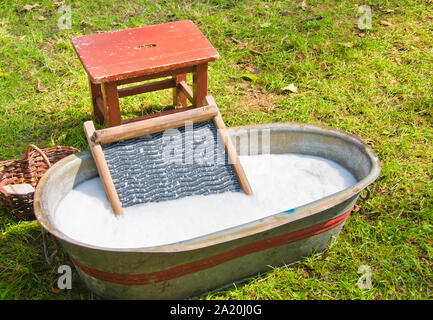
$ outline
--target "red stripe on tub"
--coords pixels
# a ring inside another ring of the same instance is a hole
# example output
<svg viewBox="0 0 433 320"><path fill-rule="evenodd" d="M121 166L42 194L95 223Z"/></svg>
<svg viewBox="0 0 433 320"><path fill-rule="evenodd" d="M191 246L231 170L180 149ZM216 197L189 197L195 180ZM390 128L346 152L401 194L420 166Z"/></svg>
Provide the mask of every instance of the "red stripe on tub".
<svg viewBox="0 0 433 320"><path fill-rule="evenodd" d="M70 256L73 263L85 273L97 279L109 282L125 285L144 285L166 281L210 268L231 260L253 253L287 244L293 242L305 239L329 230L335 228L346 220L352 210L352 209L335 218L306 228L282 235L258 241L248 244L239 247L213 256L188 263L158 272L139 274L119 274L102 271L85 266Z"/></svg>

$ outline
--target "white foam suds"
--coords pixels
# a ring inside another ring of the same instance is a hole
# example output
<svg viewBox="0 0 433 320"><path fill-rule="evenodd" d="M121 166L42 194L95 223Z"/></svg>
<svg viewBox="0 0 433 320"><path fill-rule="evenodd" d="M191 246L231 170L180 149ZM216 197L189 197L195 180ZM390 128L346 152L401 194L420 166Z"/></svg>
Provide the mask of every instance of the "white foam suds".
<svg viewBox="0 0 433 320"><path fill-rule="evenodd" d="M204 196L193 196L175 200L155 203L147 203L125 208L122 216L117 217L113 214L99 178L89 180L77 186L60 202L54 217L55 226L65 234L78 241L89 244L109 248L137 248L168 244L189 239L218 231L249 222L303 205L348 188L357 182L349 171L332 161L318 157L295 154L274 154L259 156L241 156L240 160L253 190L253 195L248 196L241 192L229 192Z"/></svg>

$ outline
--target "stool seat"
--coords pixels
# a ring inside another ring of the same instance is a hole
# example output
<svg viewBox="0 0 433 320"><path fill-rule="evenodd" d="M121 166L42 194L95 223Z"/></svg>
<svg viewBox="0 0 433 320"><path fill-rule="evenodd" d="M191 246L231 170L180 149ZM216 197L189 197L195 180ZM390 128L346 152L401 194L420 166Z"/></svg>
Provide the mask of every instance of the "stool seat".
<svg viewBox="0 0 433 320"><path fill-rule="evenodd" d="M167 70L209 62L218 59L219 55L217 51L192 21L186 20L123 30L86 35L73 38L72 42L79 58L94 84L145 75Z"/></svg>
<svg viewBox="0 0 433 320"><path fill-rule="evenodd" d="M119 98L159 90L173 88L173 106L186 106L188 98L193 105L188 108L169 110L160 115L202 106L202 101L208 93L208 63L219 58L219 54L193 22L187 20L135 28L80 36L72 39L73 46L82 64L88 75L93 108L93 116L98 123L110 126L117 126L123 123L140 120L144 118L158 116L157 114L122 120L120 112ZM118 89L120 85L167 77L172 78ZM186 73L193 73L193 89L189 88L186 82Z"/></svg>

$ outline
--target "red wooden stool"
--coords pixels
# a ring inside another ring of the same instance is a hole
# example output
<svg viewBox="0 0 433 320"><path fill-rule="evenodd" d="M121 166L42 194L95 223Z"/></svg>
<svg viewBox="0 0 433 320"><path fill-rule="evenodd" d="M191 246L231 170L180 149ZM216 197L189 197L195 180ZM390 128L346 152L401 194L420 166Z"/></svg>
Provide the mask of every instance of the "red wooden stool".
<svg viewBox="0 0 433 320"><path fill-rule="evenodd" d="M87 35L73 38L72 42L79 58L88 74L93 107L93 116L99 124L107 123L109 127L116 126L129 122L190 109L202 106L203 100L208 92L208 62L218 59L220 55L192 21L187 20L118 31ZM188 98L193 105L189 107L169 110L154 114L125 120L121 119L119 103L119 98L173 87L173 106L186 106ZM119 85L140 82L164 77L172 77L168 79L117 89ZM186 73L193 73L193 90L186 84Z"/></svg>

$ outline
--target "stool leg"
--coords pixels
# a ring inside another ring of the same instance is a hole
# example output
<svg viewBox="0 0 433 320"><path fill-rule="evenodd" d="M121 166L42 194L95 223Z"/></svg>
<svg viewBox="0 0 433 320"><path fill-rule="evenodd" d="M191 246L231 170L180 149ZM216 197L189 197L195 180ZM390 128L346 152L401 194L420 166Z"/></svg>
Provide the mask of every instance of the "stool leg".
<svg viewBox="0 0 433 320"><path fill-rule="evenodd" d="M104 108L103 104L98 105L97 100L98 99L102 99L101 85L92 83L91 79L89 77L89 83L90 91L92 102L92 115L95 121L100 124L104 124L105 120L105 112L106 111L101 108Z"/></svg>
<svg viewBox="0 0 433 320"><path fill-rule="evenodd" d="M111 82L109 83L104 83L101 85L104 104L106 106L108 118L108 126L111 127L121 125L121 118L118 93L117 86L115 82Z"/></svg>
<svg viewBox="0 0 433 320"><path fill-rule="evenodd" d="M187 75L185 74L181 74L173 77L174 80L175 78L176 83L176 87L173 88L173 107L179 106L183 106L183 107L187 106L187 99L185 95L183 93L178 86L178 83L181 81L185 81L185 83L187 79Z"/></svg>
<svg viewBox="0 0 433 320"><path fill-rule="evenodd" d="M208 92L208 65L209 64L205 63L203 64L197 65L193 74L193 103L194 107L201 107L203 104L203 99L207 96Z"/></svg>

